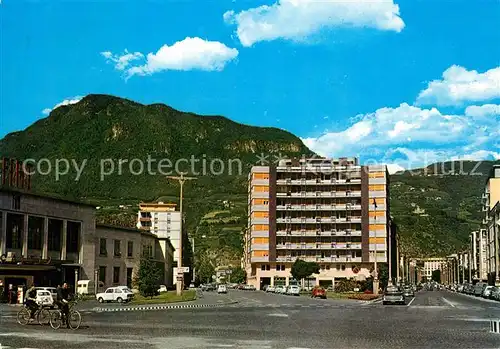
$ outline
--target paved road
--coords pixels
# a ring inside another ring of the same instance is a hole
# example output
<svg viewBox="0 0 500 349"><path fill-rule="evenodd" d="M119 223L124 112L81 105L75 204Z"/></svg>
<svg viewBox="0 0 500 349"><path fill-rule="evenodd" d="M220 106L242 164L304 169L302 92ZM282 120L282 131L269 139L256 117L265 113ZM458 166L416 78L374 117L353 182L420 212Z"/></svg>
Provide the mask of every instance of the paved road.
<svg viewBox="0 0 500 349"><path fill-rule="evenodd" d="M55 331L50 328L37 325L21 326L15 323L15 318L0 316L0 342L4 348L86 348L113 348L202 349L207 348L276 349L391 348L498 348L500 344L500 335L488 333L488 318L500 318L500 304L480 300L444 291L420 292L404 306L384 306L379 303L348 303L348 301L314 300L307 297L297 297L265 294L261 292L231 291L227 296L210 295L216 298L241 300L239 304L221 308L112 313L85 313L83 327L77 331L62 329Z"/></svg>

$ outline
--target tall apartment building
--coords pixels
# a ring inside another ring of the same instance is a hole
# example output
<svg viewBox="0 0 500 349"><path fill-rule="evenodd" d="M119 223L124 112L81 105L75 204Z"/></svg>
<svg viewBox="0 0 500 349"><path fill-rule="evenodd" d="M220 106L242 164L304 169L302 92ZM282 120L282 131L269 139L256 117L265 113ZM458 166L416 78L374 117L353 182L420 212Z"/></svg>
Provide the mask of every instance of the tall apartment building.
<svg viewBox="0 0 500 349"><path fill-rule="evenodd" d="M482 229L478 231L474 231L470 233L470 246L469 248L471 252L471 266L473 271L472 275L474 279L482 281L486 281L487 279L486 239L486 230Z"/></svg>
<svg viewBox="0 0 500 349"><path fill-rule="evenodd" d="M244 265L247 272L248 283L260 288L265 285L288 284L291 280L290 269L296 259L318 262L321 269L319 274L312 277L312 284L334 285L342 279L351 278L363 279L370 276L373 269L375 258L381 263L388 263L389 236L390 228L388 174L386 166L359 166L357 158L342 158L338 159L319 159L281 160L277 166L253 166L249 174L248 227L245 235L244 254Z"/></svg>
<svg viewBox="0 0 500 349"><path fill-rule="evenodd" d="M500 258L499 237L500 221L499 217L500 207L500 165L494 165L488 177L483 195L483 211L485 215L483 226L486 232L485 242L486 246L486 257L487 279L490 284L500 284Z"/></svg>
<svg viewBox="0 0 500 349"><path fill-rule="evenodd" d="M180 211L176 211L176 204L160 202L154 202L152 203L141 203L139 207L137 227L143 230L148 231L160 238L168 238L174 249L173 263L174 265L173 275L177 275L177 270L176 266L178 265L180 253L181 227L181 220Z"/></svg>

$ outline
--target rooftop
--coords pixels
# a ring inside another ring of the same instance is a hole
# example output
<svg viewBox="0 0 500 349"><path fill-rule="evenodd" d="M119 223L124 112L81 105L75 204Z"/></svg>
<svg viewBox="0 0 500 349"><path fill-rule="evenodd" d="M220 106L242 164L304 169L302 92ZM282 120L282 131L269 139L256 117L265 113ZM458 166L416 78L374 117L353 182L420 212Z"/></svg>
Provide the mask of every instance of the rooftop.
<svg viewBox="0 0 500 349"><path fill-rule="evenodd" d="M85 206L96 208L96 205L88 202L78 201L69 199L53 194L39 193L32 191L25 190L17 188L13 188L5 185L0 185L0 192L4 192L8 193L24 195L36 197L46 199L58 201L76 205Z"/></svg>

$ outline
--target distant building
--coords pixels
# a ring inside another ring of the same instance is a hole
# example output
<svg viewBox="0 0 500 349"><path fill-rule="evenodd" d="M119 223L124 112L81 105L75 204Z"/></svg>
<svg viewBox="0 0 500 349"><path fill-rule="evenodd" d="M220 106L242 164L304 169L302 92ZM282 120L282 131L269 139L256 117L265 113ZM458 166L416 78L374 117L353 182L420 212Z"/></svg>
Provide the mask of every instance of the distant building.
<svg viewBox="0 0 500 349"><path fill-rule="evenodd" d="M481 229L478 231L474 231L470 233L470 245L469 249L471 253L471 259L472 275L473 279L483 281L487 281L487 267L486 244L486 229Z"/></svg>
<svg viewBox="0 0 500 349"><path fill-rule="evenodd" d="M181 220L180 211L176 211L176 204L160 202L154 202L152 203L142 203L139 205L138 220L137 225L138 229L152 233L160 239L168 238L175 250L174 255L174 275L177 275L177 266L179 262L181 238ZM161 244L163 249L167 248L166 244Z"/></svg>
<svg viewBox="0 0 500 349"><path fill-rule="evenodd" d="M433 258L422 258L418 259L422 262L423 262L423 266L421 270L421 277L426 279L427 281L431 281L432 277L432 273L434 270L438 270L442 273L440 274L443 275L444 265L446 265L447 259L443 257L435 257Z"/></svg>
<svg viewBox="0 0 500 349"><path fill-rule="evenodd" d="M379 263L387 263L390 247L395 260L396 238L390 239L391 223L389 208L389 176L385 165L361 166L356 158L318 159L282 159L277 166L253 166L249 175L249 191L248 227L245 235L243 264L246 270L248 283L260 288L266 285L289 284L291 280L290 270L292 265L297 259L316 262L320 265L320 273L307 280L308 284L334 285L343 279L353 278L363 280L371 275L376 257ZM397 275L396 264L392 275Z"/></svg>
<svg viewBox="0 0 500 349"><path fill-rule="evenodd" d="M490 285L500 285L500 231L500 217L500 165L494 165L489 175L485 186L485 190L482 197L483 201L483 211L485 215L483 222L483 228L485 229L486 269L486 277Z"/></svg>

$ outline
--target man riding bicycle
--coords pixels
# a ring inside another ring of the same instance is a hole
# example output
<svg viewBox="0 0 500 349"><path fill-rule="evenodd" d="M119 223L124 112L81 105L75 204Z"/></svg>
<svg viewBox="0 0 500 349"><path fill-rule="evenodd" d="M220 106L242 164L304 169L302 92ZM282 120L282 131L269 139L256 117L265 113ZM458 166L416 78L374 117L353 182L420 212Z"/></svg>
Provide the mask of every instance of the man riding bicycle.
<svg viewBox="0 0 500 349"><path fill-rule="evenodd" d="M38 305L36 301L36 290L35 285L33 282L31 286L27 291L26 294L26 300L25 304L28 309L29 309L30 313L30 319L33 319L36 312L38 308Z"/></svg>
<svg viewBox="0 0 500 349"><path fill-rule="evenodd" d="M64 283L62 287L58 284L57 291L57 299L56 303L59 308L63 314L63 320L66 324L69 329L69 326L70 328L68 318L69 320L69 308L70 294L69 289L67 283Z"/></svg>

